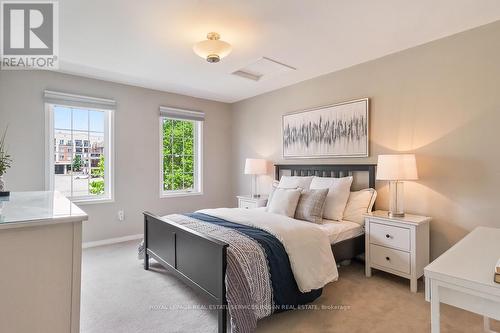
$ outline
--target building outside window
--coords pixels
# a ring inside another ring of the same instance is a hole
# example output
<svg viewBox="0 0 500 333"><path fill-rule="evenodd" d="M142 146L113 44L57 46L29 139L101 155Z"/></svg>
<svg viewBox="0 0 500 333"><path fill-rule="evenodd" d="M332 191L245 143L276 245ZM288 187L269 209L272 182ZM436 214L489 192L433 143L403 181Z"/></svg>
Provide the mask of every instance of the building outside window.
<svg viewBox="0 0 500 333"><path fill-rule="evenodd" d="M54 156L51 160L47 161L47 189L58 191L72 200L78 202L93 202L107 200L112 200L113 188L113 177L112 138L114 105L110 103L105 105L95 105L95 99L72 95L82 99L79 103L74 104L74 98L68 98L67 94L49 92L49 98L46 90L46 104L48 136L53 137L47 141L55 143L46 148L50 151L46 156ZM91 100L86 103L87 99Z"/></svg>

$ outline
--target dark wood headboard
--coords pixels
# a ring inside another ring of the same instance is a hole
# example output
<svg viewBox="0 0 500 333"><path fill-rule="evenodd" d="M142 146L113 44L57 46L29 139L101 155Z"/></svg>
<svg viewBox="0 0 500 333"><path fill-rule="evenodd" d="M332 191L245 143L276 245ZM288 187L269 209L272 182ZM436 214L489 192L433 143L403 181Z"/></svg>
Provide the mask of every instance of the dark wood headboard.
<svg viewBox="0 0 500 333"><path fill-rule="evenodd" d="M350 175L354 172L368 172L368 186L375 189L375 176L376 164L324 164L315 165L311 164L310 165L284 164L275 164L275 179L279 181L281 172L286 170L290 171L290 176L307 176L330 177L345 177Z"/></svg>

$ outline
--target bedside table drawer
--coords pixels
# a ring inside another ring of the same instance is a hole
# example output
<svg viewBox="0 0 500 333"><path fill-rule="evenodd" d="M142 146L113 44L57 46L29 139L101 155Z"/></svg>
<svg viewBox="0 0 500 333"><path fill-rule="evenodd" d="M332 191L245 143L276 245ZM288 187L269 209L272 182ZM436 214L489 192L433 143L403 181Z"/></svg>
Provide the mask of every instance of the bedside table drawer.
<svg viewBox="0 0 500 333"><path fill-rule="evenodd" d="M243 208L248 209L257 208L257 204L255 202L243 200L239 200L239 208Z"/></svg>
<svg viewBox="0 0 500 333"><path fill-rule="evenodd" d="M371 244L370 247L370 260L372 264L387 268L401 272L406 274L410 274L410 254L406 252L402 251Z"/></svg>
<svg viewBox="0 0 500 333"><path fill-rule="evenodd" d="M410 229L387 225L371 222L370 225L370 243L383 246L406 251L410 251Z"/></svg>

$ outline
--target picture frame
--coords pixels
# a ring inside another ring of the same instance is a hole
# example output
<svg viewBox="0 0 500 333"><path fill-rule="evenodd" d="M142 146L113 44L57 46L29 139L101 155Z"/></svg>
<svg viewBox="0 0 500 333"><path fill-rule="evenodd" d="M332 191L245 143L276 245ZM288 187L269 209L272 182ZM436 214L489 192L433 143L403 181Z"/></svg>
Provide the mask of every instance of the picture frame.
<svg viewBox="0 0 500 333"><path fill-rule="evenodd" d="M315 158L369 157L369 98L363 98L284 114L282 118L282 154L284 159Z"/></svg>

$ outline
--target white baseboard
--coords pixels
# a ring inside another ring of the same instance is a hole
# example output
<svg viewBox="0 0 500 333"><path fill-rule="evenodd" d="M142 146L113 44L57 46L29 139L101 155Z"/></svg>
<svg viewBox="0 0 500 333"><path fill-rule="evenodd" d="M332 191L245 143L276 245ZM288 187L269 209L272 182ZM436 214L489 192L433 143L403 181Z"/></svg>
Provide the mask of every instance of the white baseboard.
<svg viewBox="0 0 500 333"><path fill-rule="evenodd" d="M113 238L96 241L90 242L86 242L82 244L82 248L88 248L100 246L107 245L124 242L143 238L145 236L142 234L138 234L134 235L126 236L123 237Z"/></svg>

